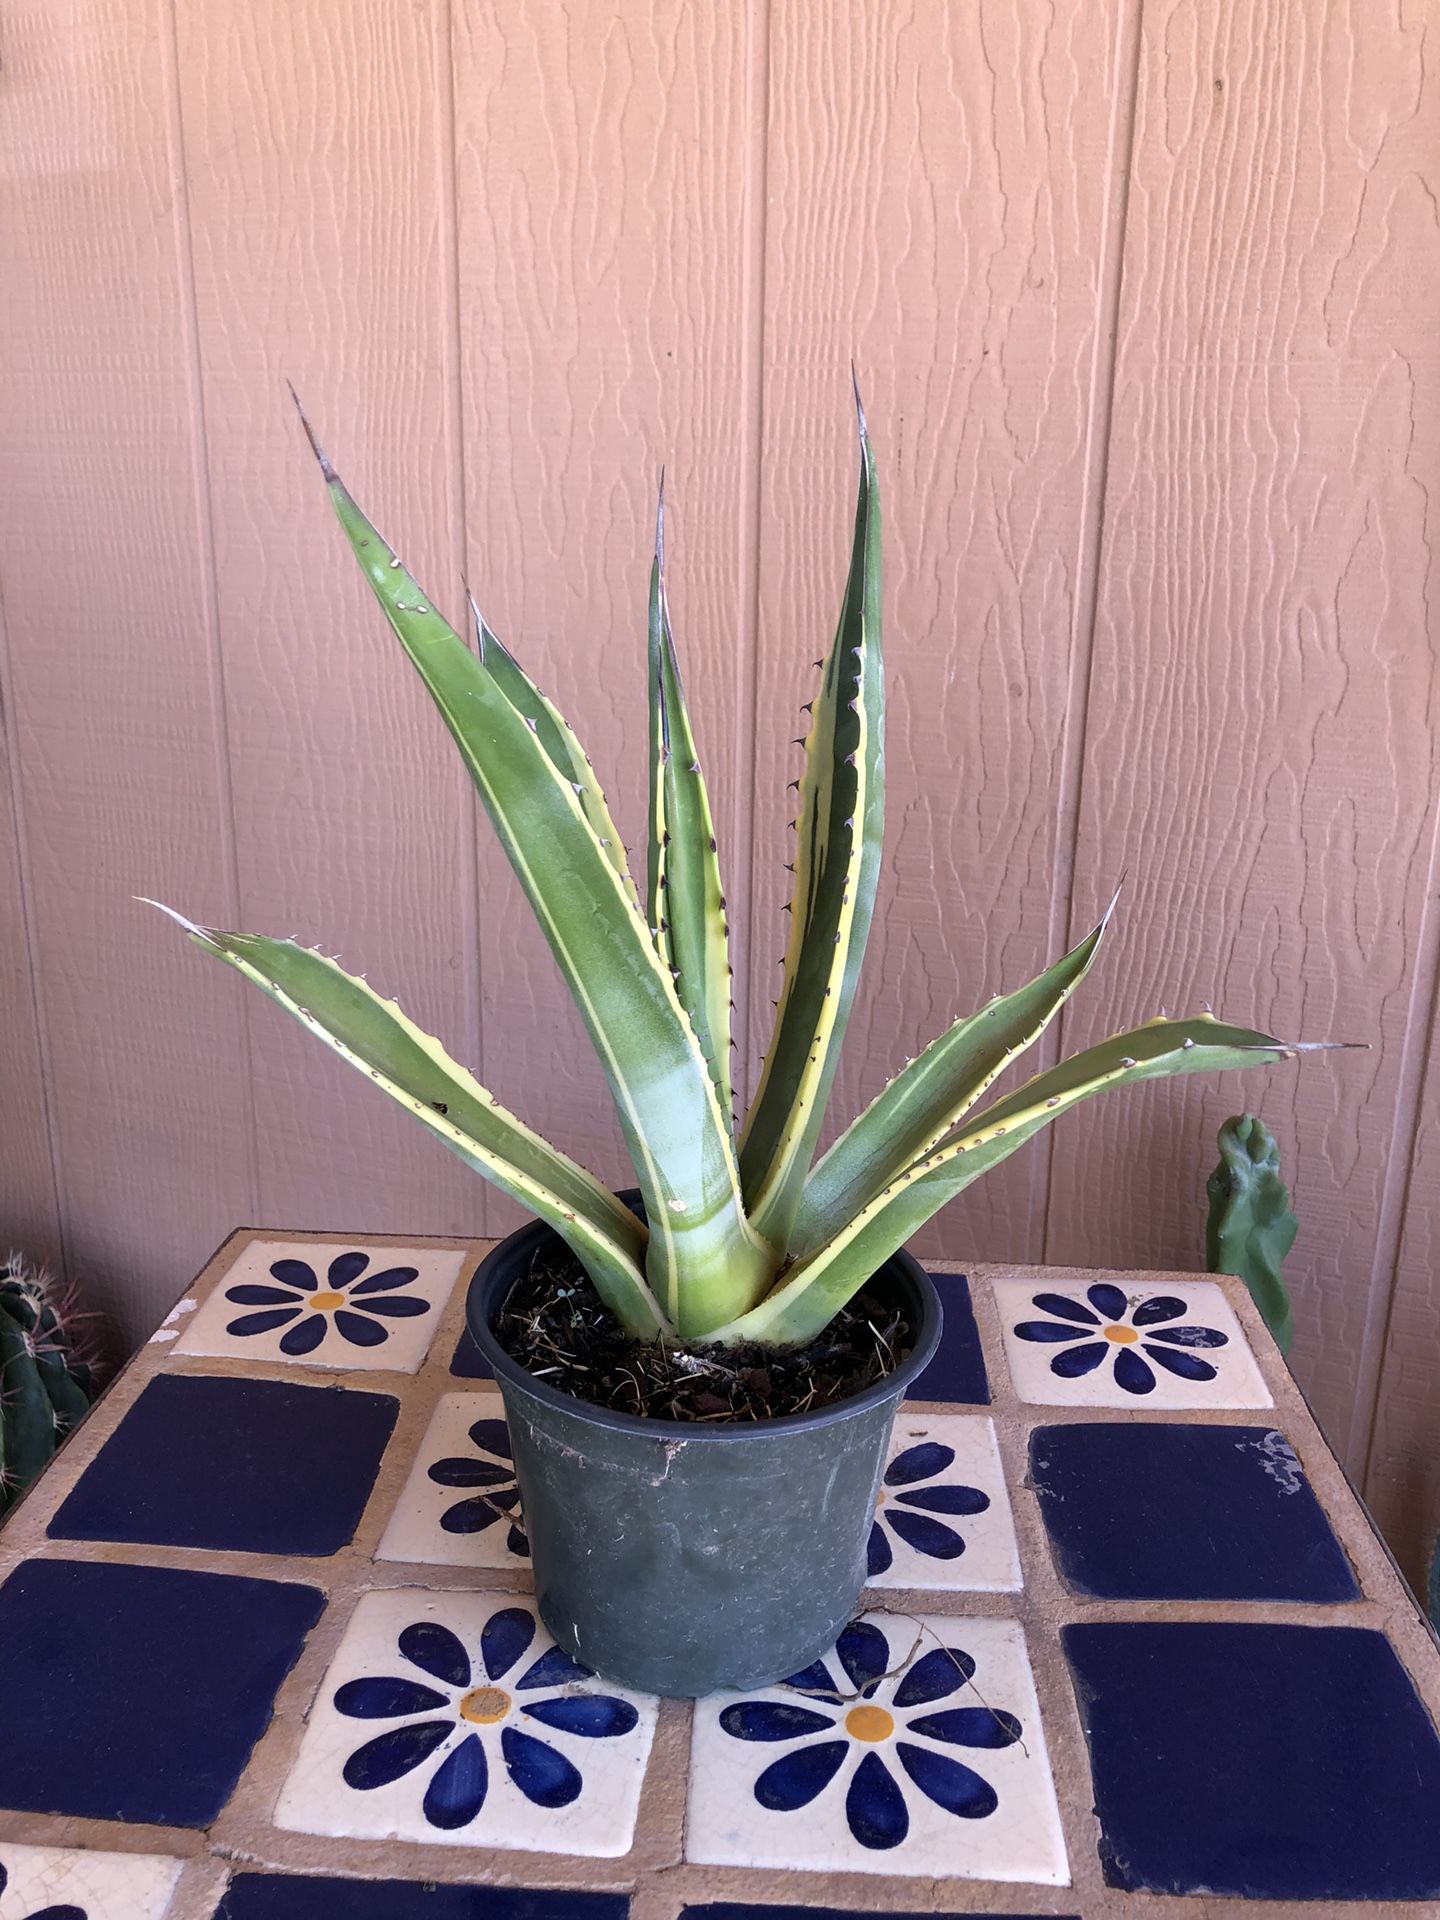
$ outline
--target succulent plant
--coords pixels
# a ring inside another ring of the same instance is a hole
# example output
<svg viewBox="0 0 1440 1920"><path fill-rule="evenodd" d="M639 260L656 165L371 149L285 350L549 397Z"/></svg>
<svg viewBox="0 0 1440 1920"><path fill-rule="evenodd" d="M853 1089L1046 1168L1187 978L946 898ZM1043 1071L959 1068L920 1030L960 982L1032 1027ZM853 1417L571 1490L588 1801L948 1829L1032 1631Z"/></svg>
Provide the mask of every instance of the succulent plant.
<svg viewBox="0 0 1440 1920"><path fill-rule="evenodd" d="M927 1219L1063 1113L1107 1089L1151 1079L1286 1060L1300 1048L1207 1015L1159 1019L1088 1049L972 1113L1001 1071L1038 1039L1092 965L1112 914L1038 978L959 1020L905 1067L817 1161L816 1150L875 908L884 816L884 692L881 638L881 521L875 459L857 394L860 467L851 559L839 622L810 715L799 797L790 934L777 1010L757 1092L742 1125L735 1109L730 1061L729 915L710 808L679 670L666 601L663 486L649 593L649 824L643 900L591 763L572 729L471 606L477 643L468 647L361 511L305 423L340 522L384 613L447 724L581 1013L611 1089L644 1203L647 1226L577 1163L526 1126L398 1008L329 958L291 941L213 930L177 917L194 939L262 989L504 1192L551 1225L572 1250L617 1318L634 1336L788 1345L811 1339Z"/></svg>
<svg viewBox="0 0 1440 1920"><path fill-rule="evenodd" d="M1207 1182L1209 1205L1206 1235L1207 1269L1241 1277L1282 1353L1288 1353L1293 1337L1293 1310L1283 1276L1283 1263L1295 1241L1298 1225L1280 1169L1279 1148L1273 1136L1258 1117L1243 1113L1226 1120L1216 1137L1222 1158Z"/></svg>
<svg viewBox="0 0 1440 1920"><path fill-rule="evenodd" d="M0 1267L0 1516L26 1490L48 1463L60 1443L87 1413L94 1390L90 1367L76 1356L43 1276L13 1254Z"/></svg>

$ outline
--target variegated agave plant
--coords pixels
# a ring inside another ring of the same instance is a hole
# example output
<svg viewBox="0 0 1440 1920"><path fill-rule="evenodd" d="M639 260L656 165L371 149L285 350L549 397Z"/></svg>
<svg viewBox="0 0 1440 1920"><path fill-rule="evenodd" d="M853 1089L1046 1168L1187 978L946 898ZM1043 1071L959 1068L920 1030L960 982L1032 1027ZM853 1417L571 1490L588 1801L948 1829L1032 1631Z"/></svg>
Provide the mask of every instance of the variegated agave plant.
<svg viewBox="0 0 1440 1920"><path fill-rule="evenodd" d="M875 463L861 410L859 487L848 585L804 745L791 928L778 1007L757 1093L742 1126L734 1108L727 908L712 818L673 644L665 596L662 501L649 601L650 806L644 900L590 763L574 732L477 614L474 650L452 629L360 510L311 434L341 524L385 614L448 725L590 1033L618 1109L649 1222L648 1229L579 1164L528 1128L392 1003L321 954L290 941L183 926L393 1097L464 1161L554 1228L579 1259L617 1319L636 1337L792 1344L810 1339L926 1220L1065 1111L1111 1087L1162 1077L1281 1061L1300 1049L1208 1016L1155 1020L1066 1060L977 1112L972 1111L1004 1067L1037 1040L1094 961L1110 916L1038 979L959 1021L906 1066L817 1162L815 1152L871 924L881 857L884 803L881 530Z"/></svg>

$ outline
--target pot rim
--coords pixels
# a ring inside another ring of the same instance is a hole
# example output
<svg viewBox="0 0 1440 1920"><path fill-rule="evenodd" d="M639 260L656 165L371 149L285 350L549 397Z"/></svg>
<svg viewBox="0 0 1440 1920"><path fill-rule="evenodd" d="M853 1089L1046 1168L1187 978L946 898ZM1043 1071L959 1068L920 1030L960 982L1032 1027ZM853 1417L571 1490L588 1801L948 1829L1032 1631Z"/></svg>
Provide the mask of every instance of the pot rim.
<svg viewBox="0 0 1440 1920"><path fill-rule="evenodd" d="M920 1310L915 1345L891 1373L854 1395L814 1411L752 1421L716 1422L686 1421L636 1415L605 1407L560 1390L529 1372L502 1347L490 1329L488 1308L504 1279L507 1293L521 1274L506 1275L518 1255L531 1253L528 1242L560 1238L544 1221L534 1220L497 1243L480 1263L467 1289L466 1327L499 1382L505 1382L547 1405L597 1425L642 1436L721 1444L815 1429L857 1416L891 1399L897 1401L934 1356L942 1332L943 1306L932 1278L908 1250L900 1249L876 1270L877 1275L894 1268L902 1286L909 1285ZM639 1195L628 1189L617 1196L633 1206Z"/></svg>

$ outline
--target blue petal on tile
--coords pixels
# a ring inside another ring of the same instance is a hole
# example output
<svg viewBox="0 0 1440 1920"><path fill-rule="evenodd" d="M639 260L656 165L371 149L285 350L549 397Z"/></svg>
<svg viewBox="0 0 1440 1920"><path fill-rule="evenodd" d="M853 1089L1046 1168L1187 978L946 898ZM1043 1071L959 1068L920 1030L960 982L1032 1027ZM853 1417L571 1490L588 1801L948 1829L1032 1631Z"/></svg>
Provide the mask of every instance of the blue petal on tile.
<svg viewBox="0 0 1440 1920"><path fill-rule="evenodd" d="M638 1712L629 1702L605 1695L581 1695L573 1697L564 1697L524 1705L521 1711L547 1726L582 1737L604 1738L628 1734L638 1723Z"/></svg>
<svg viewBox="0 0 1440 1920"><path fill-rule="evenodd" d="M203 1572L39 1559L22 1565L0 1589L0 1808L189 1827L206 1826L220 1813L270 1717L274 1698L325 1604L314 1587Z"/></svg>
<svg viewBox="0 0 1440 1920"><path fill-rule="evenodd" d="M721 1711L720 1722L726 1731L736 1738L765 1742L789 1741L833 1727L835 1717L794 1703L769 1700L746 1700L733 1703Z"/></svg>
<svg viewBox="0 0 1440 1920"><path fill-rule="evenodd" d="M218 1377L165 1376L148 1385L50 1522L51 1537L311 1556L332 1555L353 1538L395 1424L399 1402L392 1397L357 1391Z"/></svg>
<svg viewBox="0 0 1440 1920"><path fill-rule="evenodd" d="M903 1793L878 1755L873 1750L864 1754L850 1782L845 1801L846 1819L852 1833L861 1844L873 1850L885 1850L902 1844L909 1830L909 1817Z"/></svg>
<svg viewBox="0 0 1440 1920"><path fill-rule="evenodd" d="M1133 1891L1283 1900L1421 1900L1440 1896L1440 1737L1387 1638L1366 1628L1228 1623L1094 1624L1067 1627L1062 1634L1090 1747L1102 1862L1108 1884Z"/></svg>
<svg viewBox="0 0 1440 1920"><path fill-rule="evenodd" d="M539 1889L511 1889L489 1886L454 1886L427 1882L358 1880L295 1875L241 1873L232 1880L215 1913L214 1920L627 1920L630 1905L625 1895Z"/></svg>
<svg viewBox="0 0 1440 1920"><path fill-rule="evenodd" d="M358 1791L374 1791L391 1784L418 1768L454 1731L454 1720L447 1718L413 1722L387 1730L361 1745L348 1755L341 1772L346 1784Z"/></svg>
<svg viewBox="0 0 1440 1920"><path fill-rule="evenodd" d="M933 1648L921 1656L902 1677L894 1695L894 1706L905 1709L949 1696L968 1683L975 1673L975 1661L960 1649Z"/></svg>
<svg viewBox="0 0 1440 1920"><path fill-rule="evenodd" d="M470 1379L493 1379L493 1371L475 1343L467 1327L462 1332L451 1361L449 1371L452 1376Z"/></svg>
<svg viewBox="0 0 1440 1920"><path fill-rule="evenodd" d="M802 1746L782 1756L763 1770L754 1784L755 1798L762 1807L772 1811L794 1811L809 1804L833 1779L846 1758L848 1750L845 1740L841 1739Z"/></svg>
<svg viewBox="0 0 1440 1920"><path fill-rule="evenodd" d="M1343 1603L1361 1596L1355 1574L1284 1435L1269 1428L1151 1422L1139 1425L1111 1421L1041 1427L1031 1435L1029 1473L1060 1573L1071 1590L1090 1598L1124 1600L1169 1599Z"/></svg>
<svg viewBox="0 0 1440 1920"><path fill-rule="evenodd" d="M594 1677L592 1670L578 1662L558 1646L551 1646L513 1683L514 1690L523 1691L544 1686L565 1686L577 1681Z"/></svg>
<svg viewBox="0 0 1440 1920"><path fill-rule="evenodd" d="M477 1735L471 1733L449 1754L436 1771L426 1790L423 1801L423 1813L432 1825L443 1830L456 1830L469 1824L479 1813L488 1792L488 1765L483 1745Z"/></svg>
<svg viewBox="0 0 1440 1920"><path fill-rule="evenodd" d="M999 1797L988 1781L962 1762L901 1740L896 1744L896 1755L908 1775L927 1797L946 1811L960 1818L984 1818L995 1812Z"/></svg>
<svg viewBox="0 0 1440 1920"><path fill-rule="evenodd" d="M385 1719L448 1708L449 1698L420 1683L398 1676L373 1675L360 1677L342 1684L335 1693L334 1703L338 1711L350 1717Z"/></svg>
<svg viewBox="0 0 1440 1920"><path fill-rule="evenodd" d="M488 1678L498 1680L516 1663L528 1648L535 1635L535 1619L528 1607L518 1606L499 1610L487 1621L481 1635L481 1656Z"/></svg>
<svg viewBox="0 0 1440 1920"><path fill-rule="evenodd" d="M953 1528L925 1514L908 1512L897 1507L887 1509L887 1521L900 1539L920 1553L939 1560L955 1559L965 1552L965 1539Z"/></svg>
<svg viewBox="0 0 1440 1920"><path fill-rule="evenodd" d="M398 1636L398 1647L402 1656L444 1684L457 1688L469 1687L472 1675L471 1663L464 1644L454 1632L438 1622L421 1621L406 1627Z"/></svg>
<svg viewBox="0 0 1440 1920"><path fill-rule="evenodd" d="M879 1679L888 1669L890 1662L889 1646L885 1634L867 1620L854 1620L843 1629L836 1646L836 1654L852 1685L866 1698L870 1695Z"/></svg>
<svg viewBox="0 0 1440 1920"><path fill-rule="evenodd" d="M501 1733L501 1750L511 1780L532 1803L548 1809L563 1807L578 1799L583 1785L582 1776L569 1759L554 1748L514 1727L506 1726Z"/></svg>
<svg viewBox="0 0 1440 1920"><path fill-rule="evenodd" d="M911 1719L907 1724L908 1731L936 1741L969 1747L999 1749L1011 1745L1021 1737L1021 1723L1013 1713L984 1707L961 1707Z"/></svg>
<svg viewBox="0 0 1440 1920"><path fill-rule="evenodd" d="M974 1317L968 1280L963 1274L935 1274L931 1276L940 1294L944 1314L941 1338L933 1359L906 1391L906 1399L984 1405L991 1403L988 1378L978 1331Z"/></svg>

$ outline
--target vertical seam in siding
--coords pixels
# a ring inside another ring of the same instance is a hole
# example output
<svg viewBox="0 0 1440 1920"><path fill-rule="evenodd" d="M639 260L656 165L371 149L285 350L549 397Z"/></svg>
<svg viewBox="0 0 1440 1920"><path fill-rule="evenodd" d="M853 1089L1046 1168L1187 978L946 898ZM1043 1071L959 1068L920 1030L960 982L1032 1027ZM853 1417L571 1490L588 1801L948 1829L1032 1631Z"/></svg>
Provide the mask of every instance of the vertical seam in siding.
<svg viewBox="0 0 1440 1920"><path fill-rule="evenodd" d="M60 1275L68 1285L75 1278L69 1271L67 1244L67 1220L57 1118L51 1094L52 1079L47 1006L43 989L34 912L32 879L25 826L23 785L20 774L18 739L15 726L15 698L3 594L0 590L0 730L3 734L14 824L21 916L28 975L30 1004L40 1078L40 1091L46 1131L51 1183L51 1207Z"/></svg>
<svg viewBox="0 0 1440 1920"><path fill-rule="evenodd" d="M212 489L182 103L175 0L164 0L162 42L179 304L186 362L186 386L191 413L195 523L204 605L204 624L213 716L222 871L227 915L234 926L243 924L233 784L230 760L227 689L221 628ZM239 1016L245 1091L244 1131L247 1179L253 1223L263 1220L249 992L238 978L230 984Z"/></svg>
<svg viewBox="0 0 1440 1920"><path fill-rule="evenodd" d="M1048 931L1047 963L1074 939L1075 867L1079 839L1095 630L1098 616L1123 284L1145 0L1122 0L1117 22L1115 56L1116 91L1106 186L1105 236L1098 290L1077 559L1077 581L1068 685L1061 743L1059 791ZM1050 1197L1055 1141L1052 1127L1033 1163L1023 1259L1035 1260L1038 1224L1040 1261L1050 1258ZM1062 1053L1069 1012L1067 1007L1039 1043L1037 1070L1053 1065Z"/></svg>
<svg viewBox="0 0 1440 1920"><path fill-rule="evenodd" d="M437 0L435 35L438 161L445 332L442 371L446 396L445 415L450 491L450 538L452 572L463 589L468 577L466 476L464 450L464 360L460 276L453 0ZM478 1079L485 1080L483 992L483 965L480 952L478 795L467 777L461 787L465 797L463 867L467 883L461 905L461 934L466 949L462 965L466 1010L465 1033ZM477 1178L478 1230L490 1232L489 1183Z"/></svg>
<svg viewBox="0 0 1440 1920"><path fill-rule="evenodd" d="M756 779L759 683L758 666L761 568L762 467L764 422L770 0L748 0L746 16L745 163L742 279L742 390L741 481L739 544L741 635L734 769L735 814L734 840L743 864L739 891L747 903L743 1024L734 1064L737 1104L751 1095L756 1028L766 997L756 973L757 919L754 785Z"/></svg>
<svg viewBox="0 0 1440 1920"><path fill-rule="evenodd" d="M1391 1142L1381 1194L1365 1318L1347 1436L1337 1436L1337 1447L1356 1474L1363 1492L1370 1476L1378 1423L1379 1391L1398 1281L1399 1262L1428 1076L1428 1055L1440 1006L1440 913L1436 906L1440 885L1440 814L1437 810L1431 844L1413 984L1402 1043Z"/></svg>

